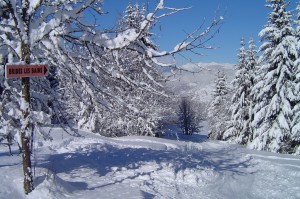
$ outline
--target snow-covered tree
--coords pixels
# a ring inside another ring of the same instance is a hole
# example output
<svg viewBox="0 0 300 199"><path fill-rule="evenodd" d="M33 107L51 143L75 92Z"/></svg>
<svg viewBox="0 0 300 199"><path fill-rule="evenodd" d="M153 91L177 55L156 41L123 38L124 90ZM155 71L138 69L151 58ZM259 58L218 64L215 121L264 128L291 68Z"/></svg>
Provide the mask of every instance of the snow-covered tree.
<svg viewBox="0 0 300 199"><path fill-rule="evenodd" d="M258 63L258 57L255 43L252 37L249 42L249 47L248 47L246 60L248 73L249 80L249 84L248 88L250 89L248 94L248 99L249 105L248 109L249 113L249 119L247 123L247 125L249 128L249 130L248 143L252 141L253 137L253 131L252 122L254 118L254 115L253 110L255 102L254 101L254 97L252 91L253 88L255 83L255 78L257 74L256 73L255 68L257 67Z"/></svg>
<svg viewBox="0 0 300 199"><path fill-rule="evenodd" d="M295 22L296 26L296 30L297 32L296 33L298 41L300 38L299 39L300 31L300 0L297 4L296 9L296 18Z"/></svg>
<svg viewBox="0 0 300 199"><path fill-rule="evenodd" d="M300 90L300 3L299 1L296 9L297 13L296 18L296 31L297 45L298 57L295 62L294 64L295 68L295 87L294 94L296 98L294 103L293 112L294 116L293 117L292 127L293 125L292 132L292 141L291 146L297 154L300 154L300 94L299 96Z"/></svg>
<svg viewBox="0 0 300 199"><path fill-rule="evenodd" d="M69 12L65 7L69 2L60 3L62 2L25 1L13 1L5 0L0 3L1 10L0 33L0 51L2 59L1 71L4 71L4 64L25 64L40 63L45 61L45 52L47 48L47 42L56 41L50 39L56 34L62 33L61 22L65 22L69 16L75 13L63 14ZM24 178L24 189L26 194L32 191L33 187L31 168L31 152L33 137L33 132L39 132L39 127L37 124L42 123L46 124L50 121L47 115L49 111L48 97L46 93L50 94L49 87L47 83L47 79L38 80L26 78L21 78L21 81L15 80L3 80L4 76L1 76L1 82L4 87L2 94L1 109L1 130L6 133L18 136L20 144L22 148L22 154ZM30 93L30 87L33 92ZM56 17L59 18L56 22Z"/></svg>
<svg viewBox="0 0 300 199"><path fill-rule="evenodd" d="M226 81L226 77L224 73L219 71L218 70L217 76L215 82L215 87L213 91L213 101L212 101L208 110L208 115L210 128L209 133L209 138L212 139L222 140L224 135L225 130L228 128L228 125L230 121L230 90Z"/></svg>
<svg viewBox="0 0 300 199"><path fill-rule="evenodd" d="M256 83L253 89L255 105L254 110L254 118L253 125L254 129L252 142L249 146L254 149L278 152L291 152L292 148L292 139L291 134L293 126L293 110L295 98L294 94L295 84L295 68L294 63L298 56L297 47L297 43L294 30L291 24L291 13L287 9L287 3L283 0L267 0L268 4L267 7L271 8L272 12L269 14L268 23L259 34L264 42L259 49L263 53L260 59L260 65L256 68L257 72Z"/></svg>
<svg viewBox="0 0 300 199"><path fill-rule="evenodd" d="M112 63L111 67L118 67L122 70L121 74L130 78L131 81L140 82L143 84L134 86L125 82L121 83L116 82L113 84L115 95L121 100L112 102L114 106L110 109L100 107L100 109L97 118L92 120L87 119L84 125L88 124L93 126L92 131L107 136L134 135L148 135L153 136L158 130L160 123L163 118L165 109L168 107L166 102L167 98L162 81L163 77L159 72L149 68L143 61L138 53L125 49L118 51L118 65Z"/></svg>
<svg viewBox="0 0 300 199"><path fill-rule="evenodd" d="M4 64L22 64L45 63L55 70L55 78L59 84L55 86L55 91L51 86L51 80L45 78L37 79L22 78L20 82L16 80L5 80L1 79L1 128L8 133L13 131L10 124L14 123L14 130L18 131L22 148L25 193L27 194L33 190L31 166L31 151L34 129L39 130L34 125L48 120L51 112L58 113L66 108L73 111L65 111L75 118L74 112L84 118L95 118L101 116L101 111L104 107L113 111L114 103L121 104L130 109L129 105L120 97L120 90L129 85L144 91L158 91L152 85L158 85L157 79L152 79L153 72L159 66L176 68L173 63L169 64L161 63L158 58L164 56L172 55L185 51L194 52L205 47L205 43L219 30L215 30L222 18L215 20L203 31L199 29L190 34L171 51L159 51L147 40L141 39L151 35L151 25L162 18L186 9L171 8L164 5L164 1L160 0L152 13L148 13L146 18L140 22L139 28L133 27L116 32L116 34L106 33L98 28L97 24L91 24L86 21L85 14L91 11L96 17L102 14L101 6L102 0L57 0L53 1L31 0L2 0L0 4L0 54L5 60ZM125 49L138 53L140 61L144 61L142 71L153 83L132 79L127 73L123 73L122 67L119 63L119 55ZM71 102L63 104L55 103L59 97ZM1 72L3 76L4 65L1 65ZM82 106L75 106L80 102Z"/></svg>
<svg viewBox="0 0 300 199"><path fill-rule="evenodd" d="M103 66L117 74L113 74L123 77L123 81L110 81L109 85L107 80L104 82L108 87L113 88L112 91L119 100L114 100L112 108L103 107L92 104L84 109L85 105L81 102L77 102L76 107L83 107L77 116L78 123L79 127L107 136L134 135L149 135L154 136L159 127L163 117L163 113L166 108L166 95L164 92L163 77L160 71L156 68L159 66L149 59L146 63L143 54L133 50L141 44L157 49L146 31L134 42L132 42L131 46L116 50L108 51L103 55L106 59L101 61ZM125 31L133 28L136 32L140 32L141 24L146 17L144 15L145 9L139 7L139 5L132 6L129 4L120 23L119 31Z"/></svg>
<svg viewBox="0 0 300 199"><path fill-rule="evenodd" d="M256 64L256 55L254 42L252 39L249 43L249 49L246 51L245 46L244 39L241 39L241 45L238 56L239 62L236 69L236 73L235 78L232 83L233 83L233 89L234 93L232 99L231 111L232 113L231 120L231 124L228 130L226 131L224 139L230 139L235 141L240 144L247 144L248 140L251 135L251 125L250 125L252 113L252 96L250 95L251 91L254 81L254 68Z"/></svg>
<svg viewBox="0 0 300 199"><path fill-rule="evenodd" d="M234 92L232 99L231 112L232 112L231 121L231 126L229 130L226 134L226 139L230 139L231 137L235 138L238 143L244 144L247 142L249 131L249 127L248 123L249 119L249 103L248 99L249 93L249 87L250 85L248 72L247 67L246 56L247 58L244 39L242 37L241 41L241 45L238 56L239 60L236 70L235 78L232 83Z"/></svg>
<svg viewBox="0 0 300 199"><path fill-rule="evenodd" d="M299 54L298 54L298 58L295 62L295 66L297 67L296 72L296 82L294 93L295 98L293 110L292 132L291 139L292 139L291 144L291 148L293 151L294 152L299 155L300 153L300 95L299 97L300 89L300 63ZM298 52L299 52L299 46L298 48Z"/></svg>

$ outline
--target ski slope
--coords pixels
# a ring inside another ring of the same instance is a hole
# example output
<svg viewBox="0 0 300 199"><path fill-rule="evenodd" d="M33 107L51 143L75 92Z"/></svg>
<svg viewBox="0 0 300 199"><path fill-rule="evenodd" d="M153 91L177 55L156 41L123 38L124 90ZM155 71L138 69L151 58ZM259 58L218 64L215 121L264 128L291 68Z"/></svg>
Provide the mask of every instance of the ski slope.
<svg viewBox="0 0 300 199"><path fill-rule="evenodd" d="M34 157L35 190L27 196L23 194L22 183L21 157L15 153L13 157L8 156L8 148L0 146L0 198L20 199L25 198L31 199L58 198L150 198L197 198L206 199L258 198L291 198L300 198L300 160L298 156L276 154L249 150L237 145L214 141L205 141L202 135L195 135L187 138L198 142L184 141L186 137L180 136L180 140L145 137L107 138L81 131L82 137L73 137L66 134L59 127L50 131L54 141L45 141L38 137L36 139Z"/></svg>

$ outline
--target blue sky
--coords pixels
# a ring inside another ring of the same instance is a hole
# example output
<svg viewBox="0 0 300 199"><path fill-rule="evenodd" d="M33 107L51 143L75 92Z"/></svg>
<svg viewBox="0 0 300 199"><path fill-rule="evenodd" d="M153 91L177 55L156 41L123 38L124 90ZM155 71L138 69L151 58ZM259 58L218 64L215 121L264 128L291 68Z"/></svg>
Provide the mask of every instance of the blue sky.
<svg viewBox="0 0 300 199"><path fill-rule="evenodd" d="M204 56L198 56L187 54L187 57L192 58L193 62L209 62L232 63L237 63L237 57L238 49L240 46L240 38L243 37L247 40L252 36L255 40L258 47L260 44L258 34L267 21L268 14L271 10L265 7L265 0L165 0L165 5L169 7L192 7L190 10L184 11L163 19L159 25L161 29L157 28L156 33L158 36L155 41L160 46L161 50L172 50L174 46L185 38L186 32L190 32L197 28L205 20L209 26L209 23L216 14L224 16L224 21L220 33L208 44L218 48L214 50L205 50L201 51ZM102 17L104 27L112 26L117 20L128 4L129 0L104 0L103 9L109 13ZM148 0L149 7L149 11L153 10L157 0ZM296 6L296 0L292 0L289 8L293 10ZM147 2L146 0L131 0L131 4L138 3Z"/></svg>

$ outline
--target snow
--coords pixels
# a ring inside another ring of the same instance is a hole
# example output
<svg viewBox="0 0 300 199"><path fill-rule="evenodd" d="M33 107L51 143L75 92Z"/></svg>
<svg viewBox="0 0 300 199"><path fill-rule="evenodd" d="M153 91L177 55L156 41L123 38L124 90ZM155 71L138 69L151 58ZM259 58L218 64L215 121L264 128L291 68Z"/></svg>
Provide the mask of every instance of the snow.
<svg viewBox="0 0 300 199"><path fill-rule="evenodd" d="M168 87L174 88L175 92L185 96L192 96L198 101L206 103L210 103L212 99L212 93L215 83L214 83L218 70L223 71L228 79L228 82L231 82L234 77L234 65L227 63L220 63L210 62L212 63L207 63L187 64L180 67L184 70L195 72L195 73L184 72L176 74L176 75L172 81L167 82ZM171 75L170 73L166 75Z"/></svg>
<svg viewBox="0 0 300 199"><path fill-rule="evenodd" d="M164 0L160 0L159 4L157 6L158 9L163 9L164 7Z"/></svg>
<svg viewBox="0 0 300 199"><path fill-rule="evenodd" d="M187 48L190 44L189 42L183 42L179 44L177 44L174 48L174 50L170 53L180 51Z"/></svg>
<svg viewBox="0 0 300 199"><path fill-rule="evenodd" d="M45 141L40 137L35 137L33 164L35 190L27 196L23 193L21 156L17 154L16 147L13 156L9 156L5 146L0 146L0 198L25 198L29 199L48 198L300 198L300 157L296 156L249 150L240 146L223 142L205 140L205 133L190 136L185 136L177 132L177 139L168 139L136 136L117 138L106 138L88 132L80 131L81 137L72 137L68 135L60 128L52 128L50 133L54 141ZM49 132L50 128L44 128L45 132Z"/></svg>

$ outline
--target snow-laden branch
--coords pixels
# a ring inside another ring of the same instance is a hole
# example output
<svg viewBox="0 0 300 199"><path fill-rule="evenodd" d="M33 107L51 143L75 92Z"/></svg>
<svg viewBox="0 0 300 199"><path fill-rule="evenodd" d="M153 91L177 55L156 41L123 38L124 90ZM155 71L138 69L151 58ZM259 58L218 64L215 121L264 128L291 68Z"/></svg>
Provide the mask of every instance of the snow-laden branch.
<svg viewBox="0 0 300 199"><path fill-rule="evenodd" d="M86 121L81 120L78 124L82 124L105 114L103 109L110 109L113 115L122 114L126 117L135 117L138 121L143 110L155 105L158 98L166 95L163 89L165 79L159 71L157 66L168 67L173 71L180 69L173 63L163 63L160 59L166 56L174 56L183 52L199 53L198 49L211 49L205 44L218 33L222 18L212 21L206 29L203 24L193 32L188 34L170 51L160 50L153 40L153 28L161 19L191 8L172 8L165 5L165 1L160 0L154 10L149 13L143 13L134 25L128 23L116 30L108 32L100 29L98 25L86 22L85 16L91 9L96 18L103 13L101 7L102 0L29 0L25 1L3 0L0 6L10 14L1 16L0 27L0 53L12 62L20 62L22 53L20 49L25 40L30 52L30 63L44 62L49 64L55 75L43 81L49 81L53 77L58 83L56 90L63 99L71 102L64 104L67 110L62 110L70 113L73 117L83 119L87 113ZM47 96L34 95L33 97L41 98L38 103L44 102ZM33 89L37 83L33 81ZM55 107L60 112L62 108ZM132 116L125 115L129 112Z"/></svg>
<svg viewBox="0 0 300 199"><path fill-rule="evenodd" d="M175 8L167 7L163 7L159 9L163 10L163 9L171 12L162 14L161 15L156 17L156 19L158 19L163 18L168 16L173 15L179 12L191 9L193 7L181 8Z"/></svg>
<svg viewBox="0 0 300 199"><path fill-rule="evenodd" d="M210 24L210 25L203 30L204 22L194 32L187 34L187 37L180 42L174 47L172 51L161 51L152 47L141 41L141 39L147 35L152 35L151 30L152 26L160 19L177 13L178 12L186 10L191 8L172 8L164 6L164 1L161 0L158 4L154 11L150 13L146 16L145 20L141 22L139 31L133 28L119 33L115 38L111 38L107 35L103 35L99 36L95 43L99 42L99 45L103 45L107 48L114 50L117 50L123 48L129 48L138 50L141 53L145 55L147 59L151 59L155 63L163 67L169 67L174 65L161 63L155 58L178 54L184 52L190 52L198 55L202 54L197 51L203 49L213 49L213 47L206 45L220 30L221 24L224 18L221 16L217 18L217 16ZM159 12L165 12L165 13L158 15Z"/></svg>

